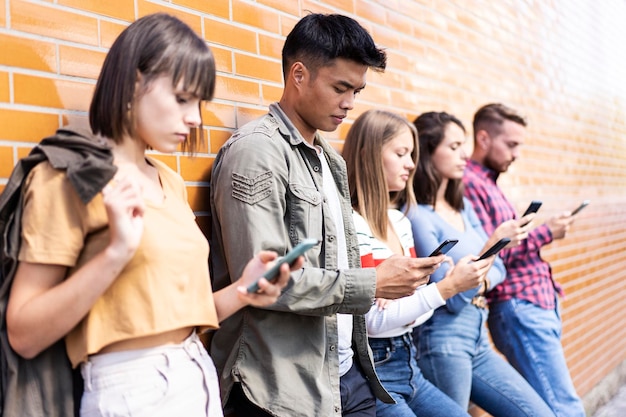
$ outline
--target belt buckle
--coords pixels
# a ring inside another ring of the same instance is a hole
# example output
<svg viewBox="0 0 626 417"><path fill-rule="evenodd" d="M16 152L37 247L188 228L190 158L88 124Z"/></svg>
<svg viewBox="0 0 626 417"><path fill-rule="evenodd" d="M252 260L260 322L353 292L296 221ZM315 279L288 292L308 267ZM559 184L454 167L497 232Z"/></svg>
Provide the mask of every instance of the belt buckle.
<svg viewBox="0 0 626 417"><path fill-rule="evenodd" d="M471 304L477 307L482 309L486 309L487 307L487 300L485 296L483 295L477 295L477 296L472 297Z"/></svg>

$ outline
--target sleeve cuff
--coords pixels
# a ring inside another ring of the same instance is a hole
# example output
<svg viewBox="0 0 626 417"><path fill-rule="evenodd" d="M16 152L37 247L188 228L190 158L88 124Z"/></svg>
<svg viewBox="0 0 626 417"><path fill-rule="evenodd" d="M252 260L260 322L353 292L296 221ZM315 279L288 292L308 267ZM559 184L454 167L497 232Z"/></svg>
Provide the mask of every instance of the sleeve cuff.
<svg viewBox="0 0 626 417"><path fill-rule="evenodd" d="M423 290L422 288L422 293L424 297L428 304L433 310L441 306L445 305L445 301L441 295L436 284L434 283L429 283Z"/></svg>

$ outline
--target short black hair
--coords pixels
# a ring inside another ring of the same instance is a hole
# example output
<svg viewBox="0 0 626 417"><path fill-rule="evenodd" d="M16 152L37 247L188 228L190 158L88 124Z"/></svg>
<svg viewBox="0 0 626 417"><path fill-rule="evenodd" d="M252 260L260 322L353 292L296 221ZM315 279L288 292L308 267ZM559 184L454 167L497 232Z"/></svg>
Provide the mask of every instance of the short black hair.
<svg viewBox="0 0 626 417"><path fill-rule="evenodd" d="M302 18L294 27L287 37L282 52L283 75L286 76L290 66L297 61L302 61L312 72L338 58L344 58L365 65L376 71L383 72L386 66L386 54L384 50L378 48L369 33L355 20L347 16L336 14L326 14L312 13Z"/></svg>
<svg viewBox="0 0 626 417"><path fill-rule="evenodd" d="M157 13L142 17L127 27L118 37L110 48L101 70L89 110L89 120L92 131L118 143L126 136L134 136L133 102L136 98L135 86L140 73L144 81L143 85L148 85L155 79L163 75L171 76L175 88L182 79L184 90L192 93L202 100L211 100L214 94L216 75L214 58L207 44L186 24L175 17L162 13ZM203 130L201 126L193 129L188 140L183 145L183 149L194 152L199 142L203 141Z"/></svg>

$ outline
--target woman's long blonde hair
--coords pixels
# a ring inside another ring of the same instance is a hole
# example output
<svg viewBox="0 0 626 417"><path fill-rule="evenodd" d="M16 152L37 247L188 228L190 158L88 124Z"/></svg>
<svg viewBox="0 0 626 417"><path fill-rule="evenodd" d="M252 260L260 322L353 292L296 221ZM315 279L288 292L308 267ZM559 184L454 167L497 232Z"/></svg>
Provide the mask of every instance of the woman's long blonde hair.
<svg viewBox="0 0 626 417"><path fill-rule="evenodd" d="M417 164L419 149L417 139L417 132L415 126L402 116L393 112L381 110L370 110L365 112L357 118L347 134L343 149L343 156L346 161L352 206L368 223L374 235L383 240L387 240L388 208L406 205L406 209L415 203L412 184L415 170L411 171L405 189L397 192L390 193L386 180L382 162L382 151L383 145L401 133L401 128L406 127L411 131L414 141L414 149L411 154L413 161Z"/></svg>

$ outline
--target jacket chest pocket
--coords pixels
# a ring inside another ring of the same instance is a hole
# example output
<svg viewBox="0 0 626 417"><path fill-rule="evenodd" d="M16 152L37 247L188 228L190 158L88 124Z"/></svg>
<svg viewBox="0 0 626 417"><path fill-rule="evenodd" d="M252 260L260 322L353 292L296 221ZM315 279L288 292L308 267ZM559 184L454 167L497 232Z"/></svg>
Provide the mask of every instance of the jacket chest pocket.
<svg viewBox="0 0 626 417"><path fill-rule="evenodd" d="M292 242L297 242L305 238L322 239L323 217L322 208L323 196L316 188L296 183L289 183L289 194L287 202L287 211L286 215L289 223L289 236Z"/></svg>

